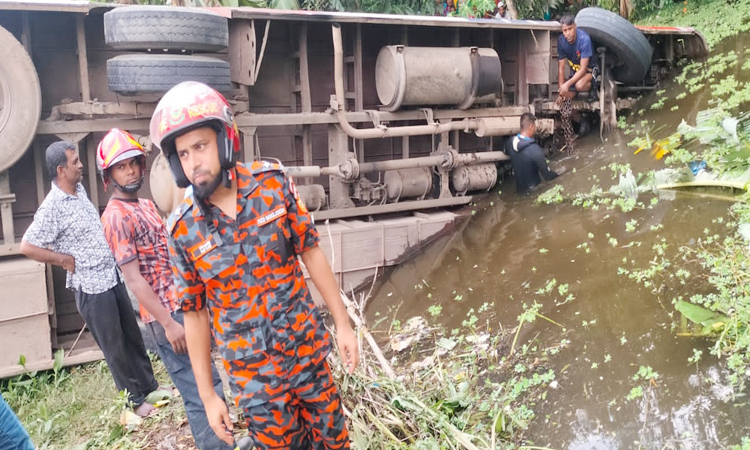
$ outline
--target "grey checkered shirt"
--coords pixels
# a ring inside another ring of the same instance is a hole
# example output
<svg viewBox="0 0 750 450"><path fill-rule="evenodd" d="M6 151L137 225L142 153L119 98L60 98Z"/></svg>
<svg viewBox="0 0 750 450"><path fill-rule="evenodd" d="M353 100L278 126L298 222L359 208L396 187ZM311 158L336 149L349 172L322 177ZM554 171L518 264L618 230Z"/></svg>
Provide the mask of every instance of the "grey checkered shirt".
<svg viewBox="0 0 750 450"><path fill-rule="evenodd" d="M75 291L80 287L83 292L89 294L96 294L104 292L115 286L118 281L116 263L104 235L102 223L98 211L88 198L85 189L79 182L76 186L76 196L63 192L53 181L51 190L36 212L32 223L26 232L23 239L32 245L75 257L75 273L67 272L66 287Z"/></svg>

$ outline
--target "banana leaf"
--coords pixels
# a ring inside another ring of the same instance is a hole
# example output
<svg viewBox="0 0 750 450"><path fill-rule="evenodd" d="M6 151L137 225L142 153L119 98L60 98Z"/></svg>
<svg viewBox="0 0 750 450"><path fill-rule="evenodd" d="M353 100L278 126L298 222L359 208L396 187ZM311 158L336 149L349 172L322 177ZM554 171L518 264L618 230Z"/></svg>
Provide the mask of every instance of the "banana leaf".
<svg viewBox="0 0 750 450"><path fill-rule="evenodd" d="M713 311L703 307L681 300L674 307L689 320L702 326L701 335L706 335L715 332L720 331L722 327L726 324L729 318L719 312Z"/></svg>

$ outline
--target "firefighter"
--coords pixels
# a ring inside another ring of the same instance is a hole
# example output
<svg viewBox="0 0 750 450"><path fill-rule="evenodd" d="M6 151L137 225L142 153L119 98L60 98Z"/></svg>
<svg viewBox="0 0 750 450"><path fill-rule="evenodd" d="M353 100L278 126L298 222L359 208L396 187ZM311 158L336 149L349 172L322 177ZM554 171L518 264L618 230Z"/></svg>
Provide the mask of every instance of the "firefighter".
<svg viewBox="0 0 750 450"><path fill-rule="evenodd" d="M212 88L197 82L183 82L172 88L159 102L150 123L150 138L166 158L178 186L187 188L186 197L168 221L169 247L178 297L184 312L187 344L198 386L211 425L218 436L230 444L232 426L226 406L212 389L210 370L211 332L218 346L236 396L235 403L242 408L250 434L258 448L349 448L349 440L340 398L325 359L331 348L330 336L308 290L298 258L302 260L331 313L337 330L337 345L348 371L353 372L359 360L358 342L353 331L334 276L319 245L319 235L291 180L279 164L258 161L248 165L236 162L240 149L239 135L228 101Z"/></svg>
<svg viewBox="0 0 750 450"><path fill-rule="evenodd" d="M153 202L137 195L143 183L146 166L146 155L142 146L127 132L113 128L104 137L98 146L96 155L97 167L105 186L113 185L112 195L102 216L105 236L127 285L138 301L145 334L149 337L183 399L189 424L197 447L202 450L232 450L230 446L220 440L211 429L200 397L187 351L182 312L177 304L168 249L166 227ZM223 386L217 370L211 365L213 389L223 399Z"/></svg>

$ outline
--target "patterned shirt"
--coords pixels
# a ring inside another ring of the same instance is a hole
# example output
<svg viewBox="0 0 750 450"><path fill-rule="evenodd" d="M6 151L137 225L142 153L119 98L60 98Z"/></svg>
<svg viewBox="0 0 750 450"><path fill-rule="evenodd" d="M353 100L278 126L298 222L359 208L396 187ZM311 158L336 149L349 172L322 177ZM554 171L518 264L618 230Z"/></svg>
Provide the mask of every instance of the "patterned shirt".
<svg viewBox="0 0 750 450"><path fill-rule="evenodd" d="M119 267L138 258L140 272L159 298L162 306L171 313L179 308L175 300L174 286L167 242L168 236L165 225L152 201L144 199L135 199L131 200L111 198L102 216L105 236ZM141 304L139 312L144 323L151 323L155 320Z"/></svg>
<svg viewBox="0 0 750 450"><path fill-rule="evenodd" d="M233 392L237 392L236 405L243 408L258 406L268 401L271 396L307 381L311 369L323 362L330 349L330 337L309 292L297 256L318 245L319 236L303 203L299 200L292 182L283 172L281 166L264 162L254 162L251 166L237 165L237 215L234 221L214 206L210 207L210 223L190 192L169 220L170 239L169 246L178 298L184 311L193 311L208 307L211 319L212 331L229 374Z"/></svg>
<svg viewBox="0 0 750 450"><path fill-rule="evenodd" d="M76 196L63 192L53 181L50 191L34 215L34 219L24 235L23 239L34 246L73 256L75 260L75 273L67 272L66 287L72 290L80 289L86 294L96 294L104 292L115 286L118 281L116 264L103 232L102 224L97 210L89 200L86 191L79 182L76 186Z"/></svg>

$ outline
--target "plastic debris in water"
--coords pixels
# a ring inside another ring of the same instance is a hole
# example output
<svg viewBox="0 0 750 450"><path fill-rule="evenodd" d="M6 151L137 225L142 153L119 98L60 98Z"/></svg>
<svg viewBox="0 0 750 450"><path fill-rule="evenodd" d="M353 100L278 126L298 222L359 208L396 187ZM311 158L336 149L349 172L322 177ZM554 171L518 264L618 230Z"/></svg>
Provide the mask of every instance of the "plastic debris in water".
<svg viewBox="0 0 750 450"><path fill-rule="evenodd" d="M739 138L737 130L739 122L739 120L735 118L731 117L726 117L721 123L722 126L727 133L732 136L735 143L739 143Z"/></svg>
<svg viewBox="0 0 750 450"><path fill-rule="evenodd" d="M409 319L403 328L401 333L391 338L390 343L391 347L394 351L399 352L409 347L414 343L419 341L428 334L428 328L426 320L418 315Z"/></svg>
<svg viewBox="0 0 750 450"><path fill-rule="evenodd" d="M703 161L693 161L689 163L688 162L688 166L692 172L694 176L698 176L703 170L704 172L707 167L706 162L702 160Z"/></svg>
<svg viewBox="0 0 750 450"><path fill-rule="evenodd" d="M743 239L750 244L750 224L746 223L744 223L739 225L738 230Z"/></svg>
<svg viewBox="0 0 750 450"><path fill-rule="evenodd" d="M619 182L617 186L613 186L612 191L619 193L627 197L632 198L637 198L638 194L638 188L637 181L631 170L629 170L624 174L620 174L619 178Z"/></svg>

